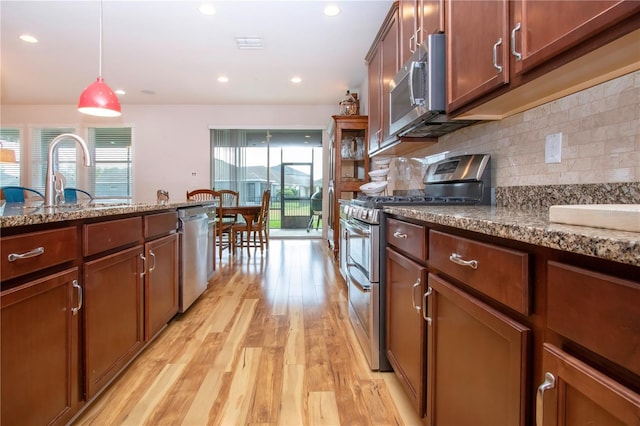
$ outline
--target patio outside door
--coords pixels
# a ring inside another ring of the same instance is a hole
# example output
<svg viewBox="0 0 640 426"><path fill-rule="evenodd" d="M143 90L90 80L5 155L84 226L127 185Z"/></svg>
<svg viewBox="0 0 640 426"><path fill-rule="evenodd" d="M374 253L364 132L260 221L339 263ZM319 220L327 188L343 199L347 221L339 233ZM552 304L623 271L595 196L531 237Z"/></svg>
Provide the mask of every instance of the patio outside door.
<svg viewBox="0 0 640 426"><path fill-rule="evenodd" d="M283 163L281 167L281 182L280 189L281 229L302 229L306 228L311 215L310 206L310 198L313 192L313 163Z"/></svg>

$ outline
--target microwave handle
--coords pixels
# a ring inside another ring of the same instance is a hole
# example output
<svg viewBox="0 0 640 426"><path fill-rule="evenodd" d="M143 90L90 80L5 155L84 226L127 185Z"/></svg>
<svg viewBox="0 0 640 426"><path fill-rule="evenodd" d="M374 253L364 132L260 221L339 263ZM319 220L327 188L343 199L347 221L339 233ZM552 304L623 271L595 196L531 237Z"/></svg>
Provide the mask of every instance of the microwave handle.
<svg viewBox="0 0 640 426"><path fill-rule="evenodd" d="M421 68L424 69L425 63L421 61L413 61L411 64L408 81L409 86L410 102L412 106L420 105L424 105L425 99L425 95L426 94L422 93L420 98L416 98L414 91L414 74L416 70Z"/></svg>
<svg viewBox="0 0 640 426"><path fill-rule="evenodd" d="M416 61L411 62L408 78L409 91L410 103L411 106L415 106L416 102L414 94L414 87L413 83L414 79L414 71L416 63Z"/></svg>

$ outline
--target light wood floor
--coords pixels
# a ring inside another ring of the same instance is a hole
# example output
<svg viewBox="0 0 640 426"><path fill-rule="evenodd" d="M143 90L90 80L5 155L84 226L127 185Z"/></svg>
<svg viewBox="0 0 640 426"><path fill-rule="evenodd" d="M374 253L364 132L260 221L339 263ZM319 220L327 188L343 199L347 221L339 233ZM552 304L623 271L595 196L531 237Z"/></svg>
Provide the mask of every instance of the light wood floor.
<svg viewBox="0 0 640 426"><path fill-rule="evenodd" d="M326 240L310 240L271 240L268 252L261 256L259 251L250 257L245 254L229 259L225 252L208 289L186 313L176 317L169 325L78 420L75 424L114 425L415 425L420 424L393 373L371 372L350 326L347 311L346 289L338 271L328 255Z"/></svg>

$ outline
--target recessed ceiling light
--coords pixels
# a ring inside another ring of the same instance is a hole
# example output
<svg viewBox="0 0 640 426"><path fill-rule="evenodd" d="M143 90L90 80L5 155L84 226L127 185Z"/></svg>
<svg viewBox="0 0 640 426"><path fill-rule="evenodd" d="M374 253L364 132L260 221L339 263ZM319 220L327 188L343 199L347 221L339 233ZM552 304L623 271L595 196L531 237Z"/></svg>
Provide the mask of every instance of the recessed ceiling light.
<svg viewBox="0 0 640 426"><path fill-rule="evenodd" d="M216 11L214 7L211 3L204 3L199 7L199 10L202 14L207 15L213 15L217 12Z"/></svg>
<svg viewBox="0 0 640 426"><path fill-rule="evenodd" d="M324 14L327 16L334 16L338 15L341 11L340 8L334 5L327 5L324 10Z"/></svg>
<svg viewBox="0 0 640 426"><path fill-rule="evenodd" d="M22 41L29 43L38 43L38 39L35 37L31 35L27 34L24 34L19 37Z"/></svg>
<svg viewBox="0 0 640 426"><path fill-rule="evenodd" d="M296 83L301 83L302 79L301 78L296 76L296 77L291 78L291 82L295 83L298 84Z"/></svg>
<svg viewBox="0 0 640 426"><path fill-rule="evenodd" d="M258 37L235 37L238 49L263 49L264 45L262 38Z"/></svg>
<svg viewBox="0 0 640 426"><path fill-rule="evenodd" d="M227 83L229 81L228 77L224 76L219 76L221 77L218 77L217 81L221 83Z"/></svg>
<svg viewBox="0 0 640 426"><path fill-rule="evenodd" d="M152 90L148 89L144 89L140 91L144 94L151 95L155 95L156 92Z"/></svg>
<svg viewBox="0 0 640 426"><path fill-rule="evenodd" d="M125 95L126 93L127 92L121 89L116 89L114 92L119 95Z"/></svg>

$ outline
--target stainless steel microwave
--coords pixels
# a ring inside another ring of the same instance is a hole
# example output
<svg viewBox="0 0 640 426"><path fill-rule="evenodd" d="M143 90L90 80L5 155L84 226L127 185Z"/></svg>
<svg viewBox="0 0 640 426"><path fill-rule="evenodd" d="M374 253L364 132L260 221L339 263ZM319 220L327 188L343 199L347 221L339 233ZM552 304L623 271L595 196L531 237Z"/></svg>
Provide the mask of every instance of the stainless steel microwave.
<svg viewBox="0 0 640 426"><path fill-rule="evenodd" d="M476 122L467 120L463 121L449 120L445 112L446 104L446 75L445 34L429 34L426 45L422 44L403 66L390 83L389 110L390 117L389 126L390 134L396 136L437 137Z"/></svg>

